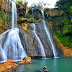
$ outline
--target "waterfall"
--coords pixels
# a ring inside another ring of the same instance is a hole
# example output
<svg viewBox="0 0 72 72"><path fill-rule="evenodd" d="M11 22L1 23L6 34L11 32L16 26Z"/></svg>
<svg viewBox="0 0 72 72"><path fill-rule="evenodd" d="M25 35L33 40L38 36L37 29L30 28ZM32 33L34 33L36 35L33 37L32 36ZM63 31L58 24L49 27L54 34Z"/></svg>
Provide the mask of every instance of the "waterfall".
<svg viewBox="0 0 72 72"><path fill-rule="evenodd" d="M69 15L72 20L72 17L70 13Z"/></svg>
<svg viewBox="0 0 72 72"><path fill-rule="evenodd" d="M34 8L32 8L32 14L33 22L32 26L34 30L33 31L34 35L35 35L37 41L38 41L40 48L39 46L41 54L42 57L46 57L43 45L42 44L39 37L38 36L36 32L36 27L34 23L34 17L33 12Z"/></svg>
<svg viewBox="0 0 72 72"><path fill-rule="evenodd" d="M34 17L33 12L34 8L32 8L32 12L33 24L34 22Z"/></svg>
<svg viewBox="0 0 72 72"><path fill-rule="evenodd" d="M3 48L7 57L7 59L12 59L16 60L23 59L25 55L26 56L27 56L25 52L21 43L21 41L18 34L19 34L19 29L17 28L13 28L15 29L11 29L8 34L5 42Z"/></svg>
<svg viewBox="0 0 72 72"><path fill-rule="evenodd" d="M0 36L1 40L0 38L0 59L1 57L0 61L5 61L9 59L20 60L21 60L25 57L27 56L27 55L21 43L21 41L19 35L19 29L14 27L17 26L17 16L16 3L12 1L12 29L8 30L2 34Z"/></svg>
<svg viewBox="0 0 72 72"><path fill-rule="evenodd" d="M15 28L13 27L17 26L17 11L15 2L12 1L12 28Z"/></svg>
<svg viewBox="0 0 72 72"><path fill-rule="evenodd" d="M6 61L7 59L5 52L1 46L0 47L0 61Z"/></svg>
<svg viewBox="0 0 72 72"><path fill-rule="evenodd" d="M43 20L44 30L45 28L46 33L51 44L52 52L53 50L54 58L58 57L57 56L56 49L53 41L52 34L51 36L50 31L48 27L47 27L45 22L44 11L40 11L42 12Z"/></svg>
<svg viewBox="0 0 72 72"><path fill-rule="evenodd" d="M7 59L7 57L3 48L3 46L6 36L9 31L8 29L7 31L6 31L0 35L0 61L6 61Z"/></svg>
<svg viewBox="0 0 72 72"><path fill-rule="evenodd" d="M32 26L34 30L33 29L34 36L35 34L36 39L38 42L40 47L39 48L41 49L39 49L41 53L42 58L43 57L46 57L43 45L42 44L39 37L38 36L36 32L36 27L34 23L33 22Z"/></svg>

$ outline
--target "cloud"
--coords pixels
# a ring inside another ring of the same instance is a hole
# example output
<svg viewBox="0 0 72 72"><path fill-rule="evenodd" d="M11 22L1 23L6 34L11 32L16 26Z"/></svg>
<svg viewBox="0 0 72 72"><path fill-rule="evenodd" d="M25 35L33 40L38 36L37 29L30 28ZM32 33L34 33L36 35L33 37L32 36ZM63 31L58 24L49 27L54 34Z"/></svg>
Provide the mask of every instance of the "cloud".
<svg viewBox="0 0 72 72"><path fill-rule="evenodd" d="M34 3L36 3L43 2L47 4L45 7L50 8L54 8L57 1L58 0L27 0L28 2L28 7L29 7ZM48 6L48 4L49 4L49 5Z"/></svg>

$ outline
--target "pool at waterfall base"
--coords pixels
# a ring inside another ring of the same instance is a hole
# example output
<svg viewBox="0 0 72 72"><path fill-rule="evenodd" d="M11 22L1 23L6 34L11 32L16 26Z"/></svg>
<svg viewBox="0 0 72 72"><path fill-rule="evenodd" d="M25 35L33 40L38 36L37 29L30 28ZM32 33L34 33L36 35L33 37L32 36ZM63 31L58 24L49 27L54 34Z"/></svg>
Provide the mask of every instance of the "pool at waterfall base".
<svg viewBox="0 0 72 72"><path fill-rule="evenodd" d="M23 64L19 65L19 66L16 70L16 72L39 72L36 70L41 69L45 66L46 66L49 71L50 72L72 72L72 58L50 58L52 59L48 58L50 59L32 59L32 63Z"/></svg>

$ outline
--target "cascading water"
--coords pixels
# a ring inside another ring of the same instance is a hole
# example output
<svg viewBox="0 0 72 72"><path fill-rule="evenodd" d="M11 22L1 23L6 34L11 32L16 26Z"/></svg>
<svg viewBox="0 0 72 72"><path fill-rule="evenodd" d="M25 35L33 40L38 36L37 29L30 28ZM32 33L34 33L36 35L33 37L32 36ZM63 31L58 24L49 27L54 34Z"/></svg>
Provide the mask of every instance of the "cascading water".
<svg viewBox="0 0 72 72"><path fill-rule="evenodd" d="M15 29L11 29L8 34L5 42L3 48L7 57L7 59L12 59L17 60L25 58L23 57L26 56L27 56L24 50L22 44L21 46L21 42L18 34L19 33L19 29L17 28L13 28Z"/></svg>
<svg viewBox="0 0 72 72"><path fill-rule="evenodd" d="M52 52L53 50L54 58L58 57L57 56L56 49L51 35L50 32L49 28L47 27L45 22L44 11L40 11L42 12L43 20L43 22L44 28L47 34L49 40L51 44Z"/></svg>
<svg viewBox="0 0 72 72"><path fill-rule="evenodd" d="M70 13L69 15L72 20L72 17Z"/></svg>
<svg viewBox="0 0 72 72"><path fill-rule="evenodd" d="M46 57L45 53L44 48L40 40L40 39L36 33L36 27L34 23L32 24L34 31L33 29L34 36L35 34L36 39L38 42L40 47L39 47L41 54L42 57Z"/></svg>
<svg viewBox="0 0 72 72"><path fill-rule="evenodd" d="M0 47L0 61L6 61L7 59L5 52L1 46Z"/></svg>
<svg viewBox="0 0 72 72"><path fill-rule="evenodd" d="M8 29L7 31L6 31L0 35L0 61L6 61L7 59L7 57L3 48L3 44L7 34L9 31Z"/></svg>
<svg viewBox="0 0 72 72"><path fill-rule="evenodd" d="M33 12L34 8L32 8L32 12L33 24L34 22L34 17Z"/></svg>
<svg viewBox="0 0 72 72"><path fill-rule="evenodd" d="M3 40L4 37L6 37L5 40L5 42L0 42L0 56L1 60L0 61L5 61L9 59L20 60L21 60L26 56L27 56L26 52L25 52L23 47L21 43L21 41L19 35L19 29L18 28L14 28L16 25L17 27L17 13L16 6L15 2L12 1L12 29L9 30L5 32L1 35L0 34L0 38L1 36Z"/></svg>
<svg viewBox="0 0 72 72"><path fill-rule="evenodd" d="M15 2L12 1L12 28L15 28L13 27L17 26L17 11Z"/></svg>
<svg viewBox="0 0 72 72"><path fill-rule="evenodd" d="M40 50L41 50L40 53L41 51L41 56L44 57L46 57L43 45L42 44L39 37L38 36L36 32L36 27L34 23L32 25L32 26L34 30L33 31L37 41L39 42ZM32 8L32 12L33 22L34 22L34 17L33 12L34 8Z"/></svg>

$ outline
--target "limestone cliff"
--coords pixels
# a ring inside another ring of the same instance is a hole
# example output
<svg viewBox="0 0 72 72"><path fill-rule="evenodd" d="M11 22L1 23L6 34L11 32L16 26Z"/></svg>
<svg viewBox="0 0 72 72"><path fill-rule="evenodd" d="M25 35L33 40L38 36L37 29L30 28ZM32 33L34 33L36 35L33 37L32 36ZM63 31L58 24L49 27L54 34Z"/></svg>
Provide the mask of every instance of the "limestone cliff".
<svg viewBox="0 0 72 72"><path fill-rule="evenodd" d="M72 57L72 49L71 44L72 40L71 36L72 38L71 34L72 36L71 32L68 32L70 28L67 27L70 26L71 26L70 20L70 16L69 18L68 14L64 13L65 12L59 9L48 9L48 8L44 10L45 16L46 20L45 18L47 24L50 28L53 34L53 36L55 40L57 45L63 52L65 57ZM70 46L70 47L69 48L69 46Z"/></svg>

